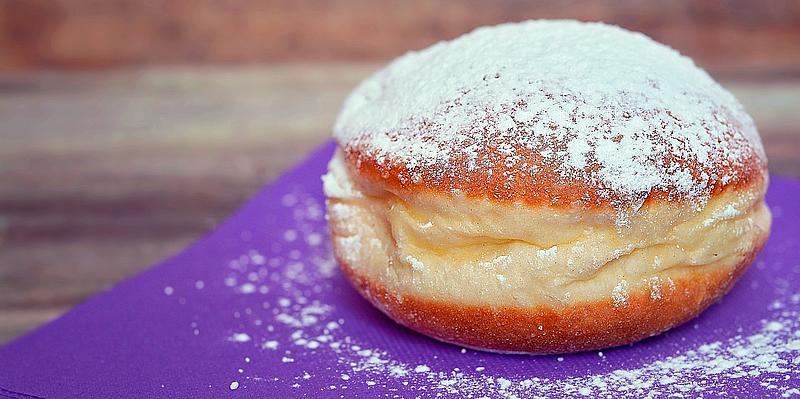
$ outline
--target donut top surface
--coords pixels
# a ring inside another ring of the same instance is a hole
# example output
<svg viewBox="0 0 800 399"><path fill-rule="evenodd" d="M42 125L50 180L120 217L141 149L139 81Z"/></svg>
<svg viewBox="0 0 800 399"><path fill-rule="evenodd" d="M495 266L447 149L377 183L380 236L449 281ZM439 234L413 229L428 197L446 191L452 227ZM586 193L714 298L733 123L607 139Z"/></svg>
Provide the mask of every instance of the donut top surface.
<svg viewBox="0 0 800 399"><path fill-rule="evenodd" d="M448 42L402 56L359 85L347 100L333 130L349 164L361 174L396 189L462 192L473 197L556 206L611 207L638 207L654 197L670 201L703 200L730 185L746 184L764 175L767 163L755 125L738 101L689 59L645 36L610 25L572 21L532 21L481 28Z"/></svg>

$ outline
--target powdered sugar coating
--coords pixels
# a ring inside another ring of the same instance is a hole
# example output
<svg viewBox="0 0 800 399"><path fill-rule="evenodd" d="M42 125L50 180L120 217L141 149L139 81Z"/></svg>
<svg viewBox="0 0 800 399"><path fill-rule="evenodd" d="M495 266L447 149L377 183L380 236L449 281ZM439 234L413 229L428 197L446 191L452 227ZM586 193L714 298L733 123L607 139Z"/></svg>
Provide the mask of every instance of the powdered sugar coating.
<svg viewBox="0 0 800 399"><path fill-rule="evenodd" d="M764 172L766 162L756 127L739 102L689 59L643 35L605 24L570 21L530 21L482 28L454 40L402 56L364 82L349 96L334 128L335 135L351 163L358 167L371 164L385 180L395 180L399 186L424 186L446 190L458 190L499 199L543 200L555 204L585 204L621 206L639 205L655 193L670 199L702 200L727 185L743 183Z"/></svg>

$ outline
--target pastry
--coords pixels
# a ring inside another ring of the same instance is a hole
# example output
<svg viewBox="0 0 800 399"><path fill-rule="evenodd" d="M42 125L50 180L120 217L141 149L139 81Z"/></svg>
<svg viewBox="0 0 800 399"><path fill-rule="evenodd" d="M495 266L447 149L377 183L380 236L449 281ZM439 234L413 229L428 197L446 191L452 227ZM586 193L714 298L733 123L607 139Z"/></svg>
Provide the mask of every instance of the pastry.
<svg viewBox="0 0 800 399"><path fill-rule="evenodd" d="M760 250L768 235L772 218L763 200L768 181L766 158L754 123L736 99L687 58L641 34L599 23L541 20L488 27L398 58L359 85L346 101L333 129L338 148L323 179L334 251L343 272L362 295L398 323L442 341L487 351L544 354L590 350L631 343L657 334L693 318L727 292Z"/></svg>

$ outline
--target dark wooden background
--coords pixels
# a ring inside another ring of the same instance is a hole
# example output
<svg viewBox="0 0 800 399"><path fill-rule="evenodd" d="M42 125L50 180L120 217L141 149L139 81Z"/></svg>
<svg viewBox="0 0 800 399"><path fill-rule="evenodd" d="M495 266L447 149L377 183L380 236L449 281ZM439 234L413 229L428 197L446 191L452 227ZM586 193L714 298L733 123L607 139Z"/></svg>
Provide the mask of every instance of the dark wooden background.
<svg viewBox="0 0 800 399"><path fill-rule="evenodd" d="M535 18L570 18L605 21L643 32L692 56L706 67L721 71L768 73L777 70L797 72L800 67L800 1L709 0L654 2L635 0L566 1L474 0L470 1L276 0L2 0L0 4L0 65L17 68L90 68L147 64L215 62L231 63L298 60L302 61L361 60L388 59L412 48L421 48L439 40L452 38L481 25Z"/></svg>
<svg viewBox="0 0 800 399"><path fill-rule="evenodd" d="M175 252L210 229L249 196L329 136L330 127L343 97L357 82L392 57L465 32L477 26L533 18L574 18L606 21L644 32L690 55L737 95L755 118L767 147L772 172L800 176L800 8L799 1L673 1L669 2L615 1L354 1L200 0L196 1L76 0L0 0L0 344L58 315L85 298Z"/></svg>

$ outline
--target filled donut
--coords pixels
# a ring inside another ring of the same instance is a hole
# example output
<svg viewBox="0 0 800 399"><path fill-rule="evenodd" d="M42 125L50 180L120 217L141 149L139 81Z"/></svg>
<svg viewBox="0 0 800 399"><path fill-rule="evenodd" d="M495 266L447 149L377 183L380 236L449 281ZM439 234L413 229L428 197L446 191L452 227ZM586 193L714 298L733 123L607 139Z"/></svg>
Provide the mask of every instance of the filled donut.
<svg viewBox="0 0 800 399"><path fill-rule="evenodd" d="M582 351L631 343L662 332L694 317L727 292L752 261L768 237L772 217L763 200L768 180L766 159L755 125L740 103L689 59L643 35L609 25L571 21L532 21L481 28L458 38L398 58L358 86L345 103L333 130L338 147L323 181L335 254L346 276L363 296L398 323L440 340L480 350L538 354Z"/></svg>

